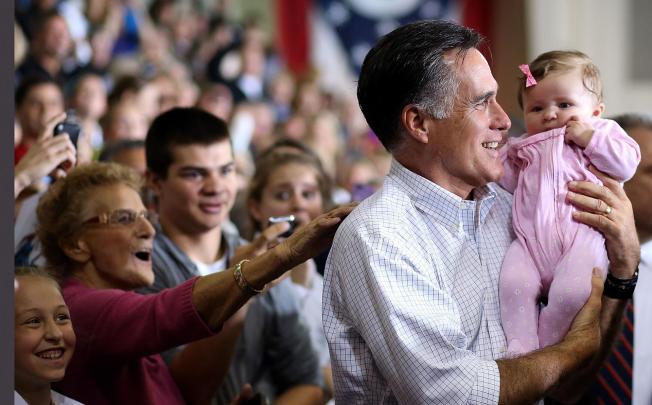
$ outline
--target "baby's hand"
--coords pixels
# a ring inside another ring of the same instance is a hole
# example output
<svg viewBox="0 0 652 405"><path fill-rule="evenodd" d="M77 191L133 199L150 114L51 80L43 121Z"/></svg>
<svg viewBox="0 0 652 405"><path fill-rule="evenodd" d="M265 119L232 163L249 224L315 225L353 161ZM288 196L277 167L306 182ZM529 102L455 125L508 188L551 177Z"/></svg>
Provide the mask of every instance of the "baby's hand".
<svg viewBox="0 0 652 405"><path fill-rule="evenodd" d="M565 141L568 143L573 143L583 148L584 148L588 145L592 138L594 131L592 123L578 120L578 119L574 117L566 124Z"/></svg>

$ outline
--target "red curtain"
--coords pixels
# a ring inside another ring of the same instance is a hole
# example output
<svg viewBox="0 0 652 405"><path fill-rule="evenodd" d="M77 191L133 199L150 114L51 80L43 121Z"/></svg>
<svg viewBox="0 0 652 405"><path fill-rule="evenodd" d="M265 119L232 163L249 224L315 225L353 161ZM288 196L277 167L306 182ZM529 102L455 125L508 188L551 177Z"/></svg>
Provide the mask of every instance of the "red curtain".
<svg viewBox="0 0 652 405"><path fill-rule="evenodd" d="M309 24L310 12L312 5L312 0L276 0L276 14L277 42L278 50L280 54L286 62L289 70L293 73L299 75L305 72L309 65L309 57L310 29Z"/></svg>

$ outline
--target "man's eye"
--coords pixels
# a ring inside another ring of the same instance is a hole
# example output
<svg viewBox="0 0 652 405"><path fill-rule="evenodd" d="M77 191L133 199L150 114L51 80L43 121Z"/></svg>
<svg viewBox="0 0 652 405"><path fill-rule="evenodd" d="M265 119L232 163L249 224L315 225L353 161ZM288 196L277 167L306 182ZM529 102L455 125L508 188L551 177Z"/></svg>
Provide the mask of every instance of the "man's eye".
<svg viewBox="0 0 652 405"><path fill-rule="evenodd" d="M187 179L194 180L201 178L201 174L199 172L195 171L186 171L181 174L182 177Z"/></svg>
<svg viewBox="0 0 652 405"><path fill-rule="evenodd" d="M221 174L223 175L227 175L233 172L234 172L235 169L233 165L230 165L223 168L222 167Z"/></svg>

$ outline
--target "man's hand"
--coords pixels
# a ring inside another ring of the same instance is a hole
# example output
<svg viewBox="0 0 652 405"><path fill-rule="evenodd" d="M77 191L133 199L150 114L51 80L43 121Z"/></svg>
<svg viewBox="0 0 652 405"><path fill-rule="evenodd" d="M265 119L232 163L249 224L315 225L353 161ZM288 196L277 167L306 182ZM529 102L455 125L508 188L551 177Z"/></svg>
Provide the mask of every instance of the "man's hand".
<svg viewBox="0 0 652 405"><path fill-rule="evenodd" d="M589 122L580 121L576 117L572 117L570 121L567 122L566 127L566 131L564 136L566 143L573 143L577 145L582 148L585 148L589 143L593 135L594 131L593 125Z"/></svg>
<svg viewBox="0 0 652 405"><path fill-rule="evenodd" d="M620 184L591 165L589 169L603 182L604 186L586 181L570 182L568 186L570 191L567 195L567 201L580 210L573 212L573 218L580 222L591 226L602 232L606 240L606 246L610 264L609 272L617 278L628 279L632 277L640 259L640 248L637 236L631 204Z"/></svg>
<svg viewBox="0 0 652 405"><path fill-rule="evenodd" d="M601 340L600 323L600 317L602 302L603 282L600 269L594 267L591 282L592 288L590 296L585 304L575 317L564 340L575 344L577 356L584 359L589 359L597 352L600 347Z"/></svg>
<svg viewBox="0 0 652 405"><path fill-rule="evenodd" d="M601 300L603 284L599 269L594 269L591 281L592 289L588 300L576 316L566 336L560 343L511 359L498 360L497 364L500 372L500 404L534 403L570 377L592 360L599 348L601 342L600 327Z"/></svg>

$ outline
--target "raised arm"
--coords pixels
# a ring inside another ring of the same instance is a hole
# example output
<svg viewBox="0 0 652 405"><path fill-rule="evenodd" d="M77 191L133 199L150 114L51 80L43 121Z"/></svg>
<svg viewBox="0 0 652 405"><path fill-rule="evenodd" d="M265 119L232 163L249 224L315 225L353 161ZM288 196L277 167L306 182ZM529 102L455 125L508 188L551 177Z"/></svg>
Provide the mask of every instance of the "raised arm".
<svg viewBox="0 0 652 405"><path fill-rule="evenodd" d="M614 179L621 182L628 180L633 176L640 161L640 150L638 145L615 121L604 119L600 119L595 122L593 135L590 141L584 150L584 153L596 168L612 177Z"/></svg>

